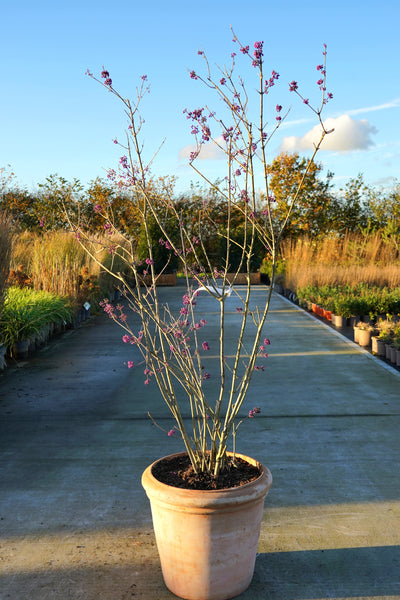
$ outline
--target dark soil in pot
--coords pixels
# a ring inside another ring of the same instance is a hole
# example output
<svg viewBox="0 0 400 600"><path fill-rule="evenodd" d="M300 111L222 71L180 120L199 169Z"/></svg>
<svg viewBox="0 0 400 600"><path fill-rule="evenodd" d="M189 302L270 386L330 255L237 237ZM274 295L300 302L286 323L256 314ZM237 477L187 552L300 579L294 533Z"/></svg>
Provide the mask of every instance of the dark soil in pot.
<svg viewBox="0 0 400 600"><path fill-rule="evenodd" d="M163 483L176 487L188 489L207 490L212 490L237 487L245 484L256 479L261 475L261 471L258 467L251 464L239 457L235 457L235 463L229 456L227 468L216 477L209 473L195 473L193 468L187 455L180 455L169 458L162 459L155 464L152 469L152 473L154 477Z"/></svg>

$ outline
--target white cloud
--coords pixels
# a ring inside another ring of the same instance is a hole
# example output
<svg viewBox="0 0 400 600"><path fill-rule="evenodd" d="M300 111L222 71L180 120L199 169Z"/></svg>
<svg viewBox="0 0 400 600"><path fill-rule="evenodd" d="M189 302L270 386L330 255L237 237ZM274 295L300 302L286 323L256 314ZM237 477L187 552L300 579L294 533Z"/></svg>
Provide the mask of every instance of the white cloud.
<svg viewBox="0 0 400 600"><path fill-rule="evenodd" d="M302 119L292 120L284 120L279 124L280 129L282 129L302 124L314 122L314 119L310 118L300 118Z"/></svg>
<svg viewBox="0 0 400 600"><path fill-rule="evenodd" d="M351 152L357 150L366 150L374 145L371 135L376 134L378 130L365 119L359 120L352 119L347 113L336 118L328 118L324 123L325 128L328 130L334 129L334 131L325 137L321 146L321 150L341 152ZM282 141L280 149L284 152L292 152L313 149L318 142L320 138L321 131L320 126L315 126L302 137L294 136L285 137Z"/></svg>
<svg viewBox="0 0 400 600"><path fill-rule="evenodd" d="M361 108L347 110L345 114L351 116L365 113L385 110L395 108L400 108L400 97L387 102L377 105L366 107L359 107ZM300 118L302 119L290 120L285 119L280 125L280 129L282 129L301 124L312 122L315 120L311 118Z"/></svg>
<svg viewBox="0 0 400 600"><path fill-rule="evenodd" d="M378 105L356 109L351 110L346 112L348 113L346 114L352 115L361 114L367 112L371 112L389 109L392 108L396 108L400 107L400 98L398 98L388 102Z"/></svg>
<svg viewBox="0 0 400 600"><path fill-rule="evenodd" d="M209 142L202 145L198 159L203 160L220 160L225 158L225 153L213 142ZM196 152L197 148L195 144L190 144L180 149L179 154L179 159L188 159L191 153ZM224 144L222 136L216 140L220 145Z"/></svg>

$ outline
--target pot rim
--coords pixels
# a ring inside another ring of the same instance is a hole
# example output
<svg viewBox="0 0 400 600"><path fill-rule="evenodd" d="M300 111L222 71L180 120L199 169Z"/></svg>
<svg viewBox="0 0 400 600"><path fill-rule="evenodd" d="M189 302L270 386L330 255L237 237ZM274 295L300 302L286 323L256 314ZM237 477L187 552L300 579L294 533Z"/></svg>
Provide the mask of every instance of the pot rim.
<svg viewBox="0 0 400 600"><path fill-rule="evenodd" d="M177 503L177 501L181 501L193 507L214 510L217 506L221 508L229 505L233 506L243 502L251 504L258 501L266 496L272 484L272 475L269 469L257 460L240 453L235 453L235 455L260 468L262 472L258 478L245 484L239 486L214 490L197 490L175 487L164 483L155 478L152 472L152 466L162 460L178 456L186 455L186 452L179 452L159 458L146 468L142 476L142 484L149 498L153 501L172 505ZM232 455L232 451L227 454Z"/></svg>

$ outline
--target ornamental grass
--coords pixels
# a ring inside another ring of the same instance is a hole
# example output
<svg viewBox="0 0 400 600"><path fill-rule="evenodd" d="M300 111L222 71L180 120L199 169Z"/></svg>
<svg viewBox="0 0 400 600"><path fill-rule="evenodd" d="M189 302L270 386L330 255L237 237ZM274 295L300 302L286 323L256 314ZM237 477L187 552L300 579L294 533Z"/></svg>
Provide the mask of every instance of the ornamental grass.
<svg viewBox="0 0 400 600"><path fill-rule="evenodd" d="M5 213L1 212L0 215L0 316L1 316L3 305L8 284L8 277L11 258L13 237L11 218Z"/></svg>
<svg viewBox="0 0 400 600"><path fill-rule="evenodd" d="M97 301L116 286L109 272L119 272L122 267L121 261L104 249L103 236L97 235L93 237L92 248L94 259L84 251L72 232L61 231L47 232L40 234L26 231L17 235L10 259L11 263L12 283L50 292L62 296L67 296L79 303L86 300ZM117 236L112 236L116 243L122 244ZM110 236L107 236L107 242L110 242Z"/></svg>
<svg viewBox="0 0 400 600"><path fill-rule="evenodd" d="M314 240L306 237L295 240L284 240L281 249L282 259L285 265L285 287L295 290L301 289L309 285L321 288L326 285L331 286L354 286L364 284L372 287L393 289L400 286L400 260L395 246L389 243L378 233L367 235L360 235L348 234L343 237L329 237L319 240Z"/></svg>
<svg viewBox="0 0 400 600"><path fill-rule="evenodd" d="M27 340L32 336L40 333L43 327L51 323L65 323L71 321L74 311L70 300L67 296L62 297L52 293L44 291L38 291L28 288L10 287L7 291L0 322L0 326L2 341L11 353L14 344L19 341Z"/></svg>

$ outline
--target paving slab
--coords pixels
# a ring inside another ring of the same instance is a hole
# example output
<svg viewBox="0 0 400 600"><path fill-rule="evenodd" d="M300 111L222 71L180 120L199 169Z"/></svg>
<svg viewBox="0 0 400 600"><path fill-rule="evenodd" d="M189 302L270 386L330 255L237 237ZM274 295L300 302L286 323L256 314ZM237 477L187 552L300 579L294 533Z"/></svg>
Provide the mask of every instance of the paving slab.
<svg viewBox="0 0 400 600"><path fill-rule="evenodd" d="M0 599L25 600L170 600L175 598L163 584L152 527L149 503L140 484L141 473L150 462L166 454L181 450L181 443L156 428L148 416L148 410L159 425L167 430L174 425L154 385L144 386L143 368L127 369L127 360L139 361L134 349L121 342L122 331L104 315L96 316L80 328L64 334L28 360L10 366L0 377ZM264 372L256 372L243 414L254 406L261 406L261 415L242 424L236 441L240 451L257 458L270 467L275 481L266 500L254 580L248 590L240 596L241 600L366 599L400 599L400 374L275 293L264 333L272 340ZM216 346L218 312L212 299L199 297L198 309L207 321L207 339L210 344L210 368ZM237 333L236 297L229 298L230 332L233 341ZM162 293L172 306L181 304L182 288L163 288ZM255 286L251 296L256 304L266 295L266 286Z"/></svg>

